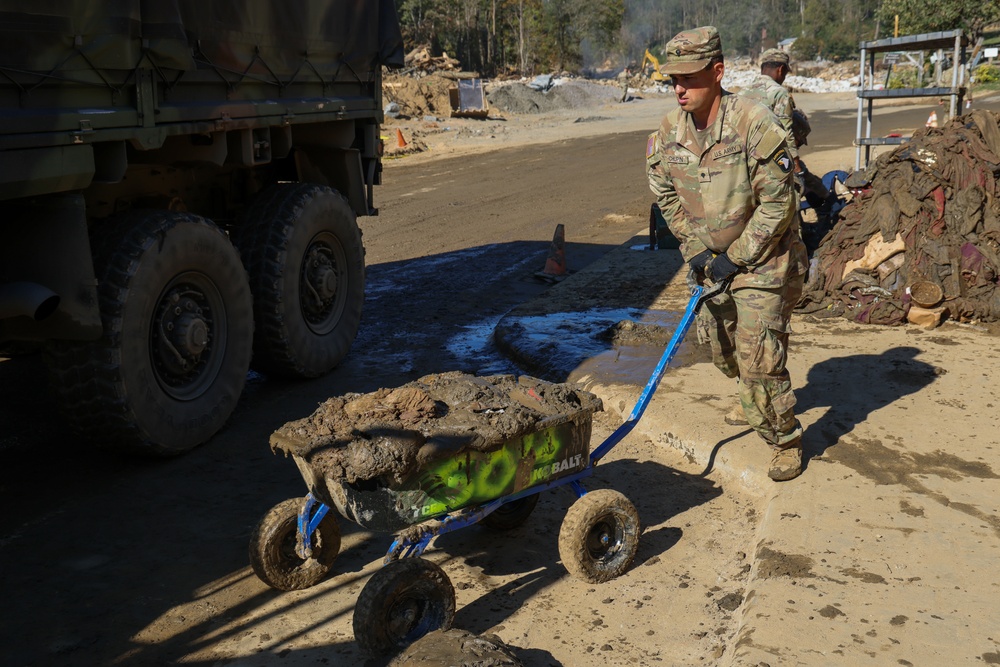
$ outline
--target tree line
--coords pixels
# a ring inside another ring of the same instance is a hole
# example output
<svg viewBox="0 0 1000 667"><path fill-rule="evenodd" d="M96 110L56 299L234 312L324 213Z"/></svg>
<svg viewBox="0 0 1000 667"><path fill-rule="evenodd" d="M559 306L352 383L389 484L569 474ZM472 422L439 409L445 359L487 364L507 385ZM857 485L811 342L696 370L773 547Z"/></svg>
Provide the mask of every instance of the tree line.
<svg viewBox="0 0 1000 667"><path fill-rule="evenodd" d="M837 60L856 57L860 41L893 36L898 18L900 35L962 28L974 39L993 23L1000 21L1000 0L751 0L561 0L395 0L406 43L411 46L428 44L435 54L445 53L461 62L464 69L481 72L484 76L537 74L562 71L583 72L605 69L617 70L640 61L646 49L661 57L664 43L682 29L711 24L719 28L726 54L754 55L786 38L794 38L793 55L800 59L823 58Z"/></svg>

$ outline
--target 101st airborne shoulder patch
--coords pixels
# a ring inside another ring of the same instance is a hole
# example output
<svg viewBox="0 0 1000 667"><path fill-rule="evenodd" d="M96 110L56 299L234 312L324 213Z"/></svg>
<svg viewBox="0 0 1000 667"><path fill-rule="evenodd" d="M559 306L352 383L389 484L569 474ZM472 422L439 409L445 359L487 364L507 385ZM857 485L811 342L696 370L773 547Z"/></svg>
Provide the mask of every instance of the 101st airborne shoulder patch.
<svg viewBox="0 0 1000 667"><path fill-rule="evenodd" d="M788 153L786 148L782 147L774 154L773 161L784 174L790 172L793 166L793 162Z"/></svg>

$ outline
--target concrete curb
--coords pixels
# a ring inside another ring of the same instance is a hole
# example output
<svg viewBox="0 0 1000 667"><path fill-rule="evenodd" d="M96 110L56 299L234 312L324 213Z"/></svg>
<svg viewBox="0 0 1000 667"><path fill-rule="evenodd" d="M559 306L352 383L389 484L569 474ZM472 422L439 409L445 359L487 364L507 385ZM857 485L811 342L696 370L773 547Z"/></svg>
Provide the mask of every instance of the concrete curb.
<svg viewBox="0 0 1000 667"><path fill-rule="evenodd" d="M748 427L731 427L722 422L736 392L730 381L703 363L669 368L636 430L656 442L679 449L695 462L719 473L765 503L735 633L717 665L1000 664L1000 639L993 620L1000 591L996 563L1000 561L1000 417L1000 391L988 378L1000 377L996 338L972 327L950 324L933 331L909 327L890 328L795 316L789 367L798 400L796 411L805 428L806 471L794 481L777 484L765 477L770 451ZM503 318L494 335L499 347L526 368L549 379L576 381L603 399L606 409L622 416L629 414L646 378L616 376L616 354L610 349L560 372L552 360L552 332L531 331L529 319L547 313L584 311L594 306L594 295L613 295L611 306L629 305L649 313L680 313L687 299L678 253L630 250L644 239L637 237Z"/></svg>

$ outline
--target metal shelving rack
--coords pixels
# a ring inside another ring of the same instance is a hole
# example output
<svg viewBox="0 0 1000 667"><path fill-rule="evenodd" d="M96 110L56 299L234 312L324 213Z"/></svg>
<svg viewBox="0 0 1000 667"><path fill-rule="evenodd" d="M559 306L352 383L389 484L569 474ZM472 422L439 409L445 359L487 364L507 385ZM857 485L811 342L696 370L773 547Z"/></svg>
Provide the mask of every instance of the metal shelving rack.
<svg viewBox="0 0 1000 667"><path fill-rule="evenodd" d="M954 30L878 40L860 43L861 61L858 95L858 108L855 170L861 169L861 153L864 146L866 170L870 159L871 147L877 145L898 145L908 141L903 137L871 137L872 127L873 104L876 99L950 96L950 116L954 117L961 104L965 93L963 64L967 42L961 30ZM952 82L950 87L936 87L874 90L866 87L866 72L871 72L874 79L876 53L923 50L942 51L946 48L953 48L952 63Z"/></svg>

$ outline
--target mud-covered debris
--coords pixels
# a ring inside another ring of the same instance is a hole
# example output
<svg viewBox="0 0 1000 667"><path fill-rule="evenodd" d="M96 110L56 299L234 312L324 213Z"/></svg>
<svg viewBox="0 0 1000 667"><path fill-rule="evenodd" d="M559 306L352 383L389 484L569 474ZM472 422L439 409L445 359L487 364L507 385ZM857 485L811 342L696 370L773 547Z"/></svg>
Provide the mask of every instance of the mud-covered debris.
<svg viewBox="0 0 1000 667"><path fill-rule="evenodd" d="M468 449L487 452L497 449L506 441L536 431L543 420L584 410L593 412L601 409L600 399L569 384L551 383L527 376L502 375L479 377L459 372L426 376L398 388L383 388L367 394L348 394L328 399L308 417L287 423L272 434L270 441L272 449L301 457L323 476L352 483L379 478L397 484L410 472L428 463Z"/></svg>
<svg viewBox="0 0 1000 667"><path fill-rule="evenodd" d="M598 339L617 345L635 345L664 346L668 344L674 334L674 330L657 324L641 323L630 320L622 320L596 335Z"/></svg>
<svg viewBox="0 0 1000 667"><path fill-rule="evenodd" d="M435 667L439 666L460 667L522 667L523 663L518 658L513 649L495 635L478 636L464 630L451 629L446 631L436 630L417 640L389 663L389 667Z"/></svg>
<svg viewBox="0 0 1000 667"><path fill-rule="evenodd" d="M903 324L920 310L911 300L909 290L915 284L931 283L943 293L941 307L956 321L1000 321L1000 115L979 109L951 120L944 128L922 128L906 143L880 156L864 175L870 186L840 212L838 222L817 248L810 277L798 311L823 315L842 315L862 323Z"/></svg>
<svg viewBox="0 0 1000 667"><path fill-rule="evenodd" d="M383 79L383 96L386 103L396 103L396 116L408 118L421 118L430 115L447 119L450 115L451 107L449 90L454 84L454 80L437 74L433 74L417 78L389 73ZM394 146L393 142L389 142L389 147Z"/></svg>

